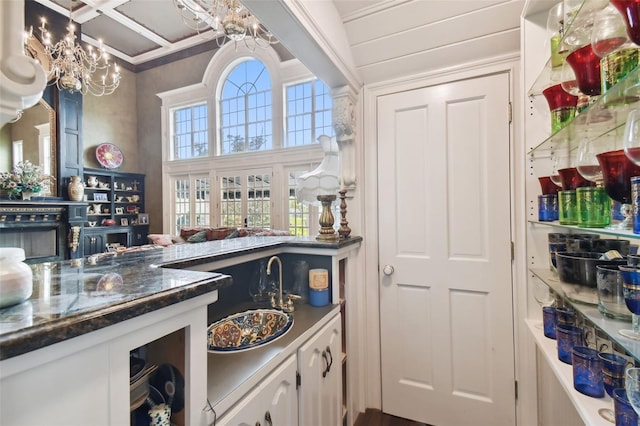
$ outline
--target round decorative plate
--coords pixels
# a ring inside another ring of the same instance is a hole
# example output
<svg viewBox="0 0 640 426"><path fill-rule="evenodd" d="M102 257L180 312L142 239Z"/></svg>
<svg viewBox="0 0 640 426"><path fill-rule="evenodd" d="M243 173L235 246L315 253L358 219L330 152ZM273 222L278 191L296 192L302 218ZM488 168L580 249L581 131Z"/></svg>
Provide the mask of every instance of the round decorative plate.
<svg viewBox="0 0 640 426"><path fill-rule="evenodd" d="M123 155L119 148L113 144L109 143L104 143L99 145L96 149L96 157L99 164L103 167L109 169L117 168L122 164L123 160Z"/></svg>
<svg viewBox="0 0 640 426"><path fill-rule="evenodd" d="M275 340L284 335L293 326L293 316L274 309L251 310L229 316L208 326L208 351L215 353L226 353L244 351L257 347Z"/></svg>

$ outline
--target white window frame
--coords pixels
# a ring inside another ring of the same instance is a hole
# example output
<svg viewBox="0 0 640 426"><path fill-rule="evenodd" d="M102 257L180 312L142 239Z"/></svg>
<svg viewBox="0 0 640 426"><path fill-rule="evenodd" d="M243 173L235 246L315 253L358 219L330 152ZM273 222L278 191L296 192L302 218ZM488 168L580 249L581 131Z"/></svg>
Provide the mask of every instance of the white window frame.
<svg viewBox="0 0 640 426"><path fill-rule="evenodd" d="M223 46L214 56L205 71L202 82L158 94L162 101L161 113L162 121L162 159L163 193L168 196L163 197L163 233L175 233L174 194L175 179L188 175L200 176L209 173L211 186L210 227L220 226L219 206L217 202L220 191L217 177L232 172L250 169L271 168L273 173L271 185L271 195L272 201L271 220L273 229L289 229L288 206L288 175L284 173L287 167L299 168L309 165L308 171L312 170L323 159L323 152L319 144L307 145L283 148L284 140L285 111L284 104L286 85L315 78L297 59L281 62L276 52L271 48L255 50L252 54L231 44ZM218 104L225 77L237 64L247 58L257 59L263 62L271 77L272 85L273 150L228 155L220 155L220 146L217 141L220 130ZM172 160L170 146L172 119L171 114L173 109L206 101L209 120L209 145L211 156L179 160ZM316 222L313 215L309 223ZM215 124L211 120L215 116Z"/></svg>

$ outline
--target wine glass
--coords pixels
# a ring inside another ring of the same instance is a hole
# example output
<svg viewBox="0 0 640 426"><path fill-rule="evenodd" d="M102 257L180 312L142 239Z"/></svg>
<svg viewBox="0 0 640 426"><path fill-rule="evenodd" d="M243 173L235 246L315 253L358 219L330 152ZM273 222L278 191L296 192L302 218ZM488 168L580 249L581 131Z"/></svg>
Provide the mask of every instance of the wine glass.
<svg viewBox="0 0 640 426"><path fill-rule="evenodd" d="M635 412L640 416L640 368L634 367L627 369L625 373L625 388L628 400L629 400Z"/></svg>
<svg viewBox="0 0 640 426"><path fill-rule="evenodd" d="M585 179L596 184L597 185L602 183L602 169L597 159L596 155L601 152L596 144L596 143L585 138L580 141L578 152L577 165L577 169L581 176Z"/></svg>
<svg viewBox="0 0 640 426"><path fill-rule="evenodd" d="M551 56L551 63L552 69L557 69L561 67L564 61L567 52L561 45L561 40L564 33L564 6L563 2L559 2L550 9L548 14L546 27L548 36L550 40Z"/></svg>
<svg viewBox="0 0 640 426"><path fill-rule="evenodd" d="M610 4L597 13L591 33L591 44L594 52L598 57L603 58L629 42L626 32L626 28L623 20L620 14L615 7Z"/></svg>
<svg viewBox="0 0 640 426"><path fill-rule="evenodd" d="M636 340L640 340L640 268L623 265L620 265L619 268L621 272L623 283L623 293L626 306L632 312L632 330L624 329L619 330L619 333L624 336ZM640 394L638 396L640 399Z"/></svg>
<svg viewBox="0 0 640 426"><path fill-rule="evenodd" d="M553 154L552 161L552 171L549 177L554 184L559 187L562 187L562 181L559 170L567 168L570 166L570 157L567 152L558 152Z"/></svg>
<svg viewBox="0 0 640 426"><path fill-rule="evenodd" d="M640 166L640 110L634 109L629 112L624 131L623 142L624 152L628 159L632 161L635 165Z"/></svg>

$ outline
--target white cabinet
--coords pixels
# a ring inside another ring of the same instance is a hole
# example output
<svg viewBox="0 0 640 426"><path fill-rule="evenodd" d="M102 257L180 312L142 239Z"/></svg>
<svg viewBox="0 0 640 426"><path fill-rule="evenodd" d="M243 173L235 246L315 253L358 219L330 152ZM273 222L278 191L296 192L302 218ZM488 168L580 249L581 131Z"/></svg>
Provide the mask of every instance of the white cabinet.
<svg viewBox="0 0 640 426"><path fill-rule="evenodd" d="M130 395L129 388L130 366L129 354L131 350L151 342L159 345L155 360L167 359L176 353L182 360L181 365L176 365L185 377L185 392L187 396L184 409L172 417L172 421L179 425L201 424L202 409L206 406L206 379L199 368L186 367L206 365L206 355L201 342L206 341L207 306L217 301L218 292L215 290L197 297L52 345L0 362L0 425L127 425L130 421ZM177 332L181 333L182 345L162 345L162 340Z"/></svg>
<svg viewBox="0 0 640 426"><path fill-rule="evenodd" d="M298 349L298 363L301 380L299 391L299 424L306 426L325 426L342 425L342 408L341 333L341 325L339 314L320 331Z"/></svg>
<svg viewBox="0 0 640 426"><path fill-rule="evenodd" d="M296 354L289 357L252 391L234 406L229 412L219 419L217 424L221 426L250 426L293 425L297 424L298 416L298 403L296 391Z"/></svg>

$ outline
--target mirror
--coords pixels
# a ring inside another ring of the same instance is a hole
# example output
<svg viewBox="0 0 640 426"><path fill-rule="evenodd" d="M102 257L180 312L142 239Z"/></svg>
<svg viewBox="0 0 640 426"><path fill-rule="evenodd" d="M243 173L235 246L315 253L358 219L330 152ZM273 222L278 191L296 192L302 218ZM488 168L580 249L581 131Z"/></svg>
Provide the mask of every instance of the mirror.
<svg viewBox="0 0 640 426"><path fill-rule="evenodd" d="M21 117L15 122L5 124L0 130L0 171L9 171L13 169L15 163L28 160L42 167L45 174L57 177L56 168L57 145L56 143L55 110L42 99L37 104L24 111ZM48 191L41 194L45 196L56 196L57 184L52 184Z"/></svg>

